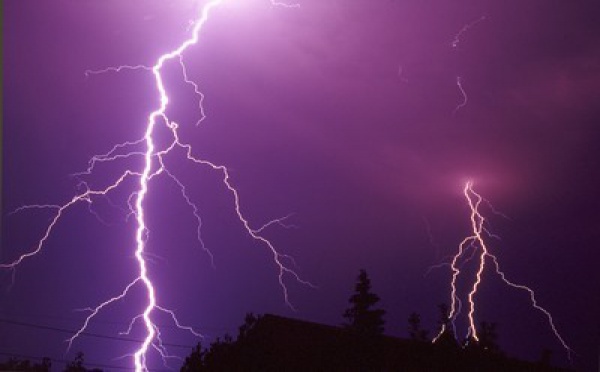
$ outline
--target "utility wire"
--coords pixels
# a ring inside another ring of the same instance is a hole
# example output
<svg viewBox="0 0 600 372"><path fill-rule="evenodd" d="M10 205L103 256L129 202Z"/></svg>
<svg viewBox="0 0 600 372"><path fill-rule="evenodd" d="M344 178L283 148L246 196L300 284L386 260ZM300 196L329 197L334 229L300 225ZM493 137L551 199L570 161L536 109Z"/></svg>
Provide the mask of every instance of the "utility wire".
<svg viewBox="0 0 600 372"><path fill-rule="evenodd" d="M58 321L73 321L77 319L72 317L58 316L51 316L31 313L27 314L20 312L17 317L23 318L36 319L36 320L44 318L43 319L51 321L55 320ZM200 326L198 325L191 325L192 328L208 332L220 332L224 333L230 331L231 329L227 327L223 326L219 326L209 327L205 325ZM117 321L99 320L95 320L94 323L97 324L120 325L129 325L129 322ZM157 324L160 329L169 328L173 329L178 328L177 326L170 324ZM6 313L1 316L12 317L12 314Z"/></svg>
<svg viewBox="0 0 600 372"><path fill-rule="evenodd" d="M77 331L70 330L61 328L29 323L0 318L0 323L4 323L14 325L26 327L41 329L58 332L70 334L72 335L77 333ZM141 343L143 340L129 338L125 338L94 333L88 332L83 332L79 335L84 336L108 339L122 341ZM162 345L167 346L174 347L191 349L193 347L189 345L162 343Z"/></svg>

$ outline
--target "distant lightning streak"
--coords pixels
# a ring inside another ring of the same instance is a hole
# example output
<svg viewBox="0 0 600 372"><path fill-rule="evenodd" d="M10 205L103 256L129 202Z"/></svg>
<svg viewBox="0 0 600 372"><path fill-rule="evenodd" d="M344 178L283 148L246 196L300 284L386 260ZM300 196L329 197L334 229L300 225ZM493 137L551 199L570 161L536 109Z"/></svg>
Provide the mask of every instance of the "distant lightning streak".
<svg viewBox="0 0 600 372"><path fill-rule="evenodd" d="M458 88L462 96L463 101L457 105L453 111L453 115L455 115L459 110L467 105L468 101L468 97L466 92L462 85L462 80L460 76L456 76L456 85Z"/></svg>
<svg viewBox="0 0 600 372"><path fill-rule="evenodd" d="M454 48L458 48L459 45L461 41L461 38L467 31L481 22L482 22L488 18L484 15L479 18L469 23L464 25L455 35L450 45Z"/></svg>
<svg viewBox="0 0 600 372"><path fill-rule="evenodd" d="M455 35L450 45L453 49L458 50L459 45L461 41L462 36L473 27L482 22L488 18L484 15L479 18L469 23L464 25ZM457 105L453 111L453 116L461 109L467 105L468 101L468 97L466 92L462 84L462 80L461 76L456 76L456 85L462 97L462 102Z"/></svg>
<svg viewBox="0 0 600 372"><path fill-rule="evenodd" d="M68 349L86 329L95 316L106 307L126 297L134 286L142 286L145 290L147 301L142 312L132 319L126 334L132 331L135 323L142 322L146 332L141 345L133 354L133 358L136 372L148 371L147 354L150 348L154 349L164 358L170 357L163 345L158 327L153 320L153 314L158 311L168 314L177 327L200 337L192 328L182 325L172 311L163 307L158 303L157 294L148 271L146 245L149 233L144 206L148 195L150 181L156 176L165 175L175 182L197 221L197 239L214 264L213 254L206 248L201 237L202 221L197 207L190 198L184 184L165 166L164 157L177 147L184 151L186 159L196 164L207 167L221 174L223 184L232 196L234 210L244 229L250 237L267 248L278 271L278 282L282 290L285 303L292 308L284 279L288 276L305 285L312 286L283 262L294 262L291 256L280 253L271 241L261 235L266 228L275 224L288 227L284 222L287 217L272 220L258 228L252 228L248 220L241 211L240 197L236 188L232 185L228 168L194 156L191 145L181 141L178 134L178 124L169 119L166 112L169 104L169 96L165 87L162 69L169 62L175 61L180 65L183 81L192 87L198 99L200 118L196 124L200 124L205 117L203 106L204 96L195 82L190 79L183 58L183 53L198 42L201 30L207 21L212 10L222 4L226 0L210 0L204 4L197 19L191 23L191 36L170 52L161 55L153 66L137 65L125 65L97 70L85 70L85 77L107 73L118 73L124 71L139 70L152 73L159 99L159 106L148 115L143 137L137 140L120 143L104 154L93 156L89 161L86 169L74 176L81 177L91 175L99 164L116 162L135 157L143 159L143 169L139 171L127 170L114 182L102 189L91 189L84 181L85 190L63 205L45 204L25 206L14 211L19 212L30 209L45 209L55 211L42 237L33 250L20 256L10 263L0 264L1 268L15 270L18 265L39 253L46 243L56 225L66 211L79 202L92 203L94 197L105 197L115 189L124 184L126 178L135 178L138 187L130 194L127 200L130 215L134 215L136 224L135 235L136 246L134 251L139 273L117 295L102 302L96 307L84 309L88 314L79 330L67 340ZM164 124L173 136L171 142L163 149L157 148L154 136L156 125ZM273 6L297 8L299 4L289 4L270 0Z"/></svg>
<svg viewBox="0 0 600 372"><path fill-rule="evenodd" d="M472 189L474 184L470 181L465 184L463 192L470 210L470 222L472 234L464 239L458 246L458 251L453 257L449 265L452 272L450 297L451 303L448 317L453 327L455 327L455 321L460 314L462 305L457 287L457 281L462 272L462 266L477 257L475 277L470 289L466 295L468 310L467 315L468 327L466 337L468 339L479 340L475 319L476 305L475 297L482 282L483 274L491 259L494 271L507 286L528 292L532 306L544 314L555 336L570 356L572 350L558 331L550 312L539 305L534 292L530 287L515 283L509 280L501 269L497 257L491 253L484 239L484 235L491 236L485 228L486 218L481 214L480 209L482 202L490 203ZM434 343L447 330L442 326L440 332L433 341ZM470 256L466 256L469 249L475 249Z"/></svg>

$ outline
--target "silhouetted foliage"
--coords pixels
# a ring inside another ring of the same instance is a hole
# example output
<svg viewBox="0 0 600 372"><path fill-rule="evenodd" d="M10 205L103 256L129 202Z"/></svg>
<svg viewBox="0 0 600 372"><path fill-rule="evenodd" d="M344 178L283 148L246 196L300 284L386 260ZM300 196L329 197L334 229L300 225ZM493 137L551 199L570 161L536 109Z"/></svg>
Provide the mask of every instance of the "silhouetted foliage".
<svg viewBox="0 0 600 372"><path fill-rule="evenodd" d="M458 348L459 344L456 340L453 327L451 320L449 316L449 307L445 304L439 304L438 307L440 314L439 324L441 328L441 333L436 337L435 341L435 345L439 348L443 350L452 351Z"/></svg>
<svg viewBox="0 0 600 372"><path fill-rule="evenodd" d="M212 343L208 349L202 350L200 343L194 348L181 368L181 372L228 371L260 372L281 371L346 371L350 372L371 371L466 371L511 372L530 371L534 372L565 371L545 365L509 358L498 352L491 352L478 344L460 348L454 339L453 348L445 348L430 342L418 342L380 335L372 339L362 339L344 327L335 327L272 315L256 316L248 314L244 324L240 327L237 340L227 336ZM484 334L495 335L496 327L487 322L480 332L480 343ZM366 344L367 340L376 342Z"/></svg>
<svg viewBox="0 0 600 372"><path fill-rule="evenodd" d="M409 324L408 328L409 336L412 341L421 342L428 342L428 331L421 328L421 318L419 314L414 312L409 315L408 322Z"/></svg>
<svg viewBox="0 0 600 372"><path fill-rule="evenodd" d="M243 325L239 327L239 332L238 339L247 337L248 335L256 324L259 318L252 313L247 313L245 317L245 320Z"/></svg>
<svg viewBox="0 0 600 372"><path fill-rule="evenodd" d="M427 332L421 328L421 317L414 312L408 317L410 339L402 339L383 335L383 310L372 308L379 302L379 297L371 292L371 283L366 272L361 269L354 293L349 300L351 307L342 314L349 321L342 327L336 327L272 315L256 316L251 313L247 314L235 340L229 335L217 339L206 349L199 343L194 347L181 368L181 372L232 371L257 372L294 371L345 371L349 372L380 371L484 371L488 372L563 371L549 366L546 358L536 363L509 358L501 353L497 343L498 336L496 323L482 322L477 337L461 346L456 340L447 304L439 305L441 333L435 337L435 342L428 342ZM74 366L81 366L84 360L82 356L74 362Z"/></svg>
<svg viewBox="0 0 600 372"><path fill-rule="evenodd" d="M230 357L235 354L234 349L234 341L230 335L226 334L222 339L218 338L211 344L209 349L205 355L204 360L205 367L209 370L217 370L221 369L226 370L232 370L227 366L232 362Z"/></svg>
<svg viewBox="0 0 600 372"><path fill-rule="evenodd" d="M363 371L378 370L380 367L382 348L382 336L384 329L384 323L383 317L385 310L373 308L380 300L379 296L375 294L371 291L371 282L365 270L360 270L355 287L355 292L349 299L351 306L345 310L343 317L348 321L343 325L349 333L345 340L345 344L343 347L348 351L348 365L352 370Z"/></svg>
<svg viewBox="0 0 600 372"><path fill-rule="evenodd" d="M372 307L378 303L380 299L377 295L371 292L371 282L365 270L360 270L357 283L355 287L355 293L349 299L351 307L346 310L343 316L349 321L345 324L346 328L362 336L366 336L379 335L383 334L385 321L383 319L385 311L381 309L373 309Z"/></svg>
<svg viewBox="0 0 600 372"><path fill-rule="evenodd" d="M8 361L0 364L0 371L18 371L41 372L49 372L51 368L51 360L48 358L43 358L41 363L31 363L31 361L24 359L23 360L13 357L11 357Z"/></svg>
<svg viewBox="0 0 600 372"><path fill-rule="evenodd" d="M180 370L181 372L202 371L220 371L253 370L251 366L257 363L257 354L251 351L258 346L257 340L253 340L252 332L260 318L251 313L247 313L244 324L239 327L238 339L234 341L232 337L226 334L223 338L217 338L208 348L203 350L200 342L192 350L191 354L186 358L184 363ZM246 367L241 368L242 364Z"/></svg>
<svg viewBox="0 0 600 372"><path fill-rule="evenodd" d="M65 372L82 372L86 371L85 367L83 366L84 360L84 355L82 352L78 352L75 357L73 361L66 365Z"/></svg>
<svg viewBox="0 0 600 372"><path fill-rule="evenodd" d="M183 365L180 369L181 372L185 372L202 371L204 366L204 359L206 352L202 350L202 346L200 342L192 349L191 354L187 357L186 357Z"/></svg>
<svg viewBox="0 0 600 372"><path fill-rule="evenodd" d="M478 346L485 352L495 354L500 353L500 349L497 342L498 336L496 328L497 328L497 323L490 323L483 321L480 326Z"/></svg>
<svg viewBox="0 0 600 372"><path fill-rule="evenodd" d="M84 353L82 352L78 352L75 357L74 360L67 364L67 365L64 371L67 372L100 372L103 370L97 368L89 369L84 366Z"/></svg>

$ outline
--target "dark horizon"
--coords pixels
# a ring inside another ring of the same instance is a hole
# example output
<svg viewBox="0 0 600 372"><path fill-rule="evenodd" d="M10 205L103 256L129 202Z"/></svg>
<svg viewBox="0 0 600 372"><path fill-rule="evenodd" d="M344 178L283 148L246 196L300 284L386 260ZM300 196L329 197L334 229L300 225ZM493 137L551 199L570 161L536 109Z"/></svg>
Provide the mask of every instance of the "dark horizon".
<svg viewBox="0 0 600 372"><path fill-rule="evenodd" d="M271 342L280 343L277 347L282 350L286 344L289 349L288 357L283 357L282 361L287 363L302 355L302 353L295 357L295 351L302 345L297 341L293 343L294 336L290 337L289 330L293 329L292 336L299 332L304 333L302 338L305 342L307 335L313 334L309 338L321 338L317 343L331 352L335 349L336 357L344 354L347 347L345 338L352 335L348 329L348 325L344 323L333 325L317 323L298 318L281 316L273 314L258 314L246 313L246 322L240 321L237 334L226 333L209 342L205 340L198 340L196 344L188 346L188 352L184 354L186 358L190 356L195 347L200 346L207 352L219 345L240 342L241 328L255 325L257 321L269 324L282 324L287 326L280 329L275 328L270 330L261 324L259 331L253 338L254 342L265 343L266 346ZM480 357L487 355L491 362L502 362L517 370L529 370L536 367L541 371L559 370L563 371L556 362L560 359L549 349L541 348L538 358L532 360L516 358L512 355L506 354L501 344L494 338L494 345L499 348L489 352L482 350L483 355L474 354L469 356L471 345L456 340L456 345L446 350L467 361L474 357ZM401 357L394 357L399 362L409 357L406 353L417 347L419 353L418 357L413 356L411 361L406 363L413 363L421 358L431 358L450 357L442 351L447 347L431 340L436 333L426 329L421 329L427 333L424 339L412 335L400 336L394 336L383 333L382 342L396 344ZM57 370L56 366L61 366L60 370L67 366L76 362L77 356L71 360L54 358L46 356L37 356L0 353L4 358L0 360L0 366L4 363L29 363L29 365L41 364L46 360L51 361L51 370ZM78 350L83 356L83 366L89 370L96 368L105 371L125 368L114 365L99 363L85 359L86 351ZM30 327L69 334L73 333L68 330L31 324L0 320L0 323L7 323L23 327ZM99 335L91 333L84 333L82 337L103 338L131 342L142 342L129 338L122 338ZM323 353L322 349L318 354L312 355L314 361L302 359L304 363L325 363L319 356ZM233 354L226 359L234 358L230 363L248 363L242 360L234 361L239 355ZM183 345L176 345L165 343L166 347L183 347ZM180 366L175 364L170 367L178 370ZM255 320L248 324L249 315ZM265 335L269 340L259 341ZM501 336L495 328L495 336ZM410 322L407 318L407 330ZM314 346L308 350L316 350ZM441 356L436 354L442 350ZM268 355L263 356L270 360Z"/></svg>

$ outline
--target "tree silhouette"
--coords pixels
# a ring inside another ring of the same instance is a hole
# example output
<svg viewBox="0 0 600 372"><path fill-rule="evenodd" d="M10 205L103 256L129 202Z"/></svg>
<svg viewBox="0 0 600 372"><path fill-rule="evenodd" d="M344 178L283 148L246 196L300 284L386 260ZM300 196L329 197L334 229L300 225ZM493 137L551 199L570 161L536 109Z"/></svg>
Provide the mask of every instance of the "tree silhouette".
<svg viewBox="0 0 600 372"><path fill-rule="evenodd" d="M84 353L80 351L76 355L73 361L67 364L67 365L64 371L67 372L100 372L103 370L95 368L91 369L87 369L84 365Z"/></svg>
<svg viewBox="0 0 600 372"><path fill-rule="evenodd" d="M435 344L439 346L440 348L449 350L458 348L458 344L454 332L453 326L451 320L449 316L449 309L447 305L443 303L438 306L440 313L440 317L439 324L442 328L442 332L437 338Z"/></svg>
<svg viewBox="0 0 600 372"><path fill-rule="evenodd" d="M202 350L202 346L200 342L192 349L192 351L190 355L186 357L184 363L180 369L181 372L190 372L199 371L203 370L204 364L204 358L206 354L206 351Z"/></svg>
<svg viewBox="0 0 600 372"><path fill-rule="evenodd" d="M85 372L86 370L84 366L83 367L84 360L84 356L83 352L78 352L75 357L73 361L66 365L65 372Z"/></svg>
<svg viewBox="0 0 600 372"><path fill-rule="evenodd" d="M349 321L345 325L346 328L360 335L367 336L381 335L384 330L384 322L383 318L385 311L381 309L373 309L372 307L378 303L380 299L379 296L371 292L371 283L366 271L362 268L358 277L358 281L355 287L355 293L349 299L351 307L347 309L343 316Z"/></svg>
<svg viewBox="0 0 600 372"><path fill-rule="evenodd" d="M550 367L548 359L535 363L508 357L501 353L495 345L497 327L492 323L482 323L479 334L479 340L461 346L454 337L452 321L448 317L448 307L443 304L440 308L440 322L445 331L432 343L409 340L378 334L361 334L351 331L350 327L337 327L269 314L258 316L248 314L235 340L228 335L217 339L203 350L200 344L194 347L181 368L182 372L206 372L243 371L248 372L293 371L337 371L360 372L385 371L474 371L497 372L568 372L569 370ZM409 318L409 329L417 339L424 335L418 314L414 313ZM366 293L370 293L367 276L362 274L359 283L361 288L367 288ZM74 366L83 366L82 356L79 363L74 362Z"/></svg>
<svg viewBox="0 0 600 372"><path fill-rule="evenodd" d="M409 316L408 321L409 325L408 329L409 333L409 336L412 341L423 342L428 342L428 331L421 328L421 318L419 314L413 311Z"/></svg>
<svg viewBox="0 0 600 372"><path fill-rule="evenodd" d="M345 347L348 357L347 362L350 370L361 371L375 371L381 369L383 360L383 342L384 322L383 318L385 310L373 308L380 300L379 296L371 292L371 282L366 272L363 268L359 274L357 282L355 286L355 292L349 299L351 306L345 310L343 315L347 320L343 327L349 332Z"/></svg>
<svg viewBox="0 0 600 372"><path fill-rule="evenodd" d="M485 352L492 353L500 353L500 350L497 341L498 336L497 331L497 323L490 323L483 321L481 324L479 335L479 345Z"/></svg>
<svg viewBox="0 0 600 372"><path fill-rule="evenodd" d="M219 371L242 370L253 371L262 369L256 366L261 365L261 352L264 358L264 348L261 343L261 339L253 336L253 332L261 317L248 312L246 315L244 324L240 326L238 335L235 340L230 335L226 334L222 338L218 338L210 344L208 348L203 349L201 343L198 343L192 350L191 354L185 359L184 363L179 372L209 371Z"/></svg>
<svg viewBox="0 0 600 372"><path fill-rule="evenodd" d="M13 357L11 357L8 361L0 364L0 371L17 371L40 372L49 372L51 368L51 360L45 356L40 363L33 364L28 360L23 360Z"/></svg>
<svg viewBox="0 0 600 372"><path fill-rule="evenodd" d="M243 325L239 327L239 329L238 340L246 338L257 323L259 319L260 318L256 316L252 313L247 313L245 317L245 320Z"/></svg>

